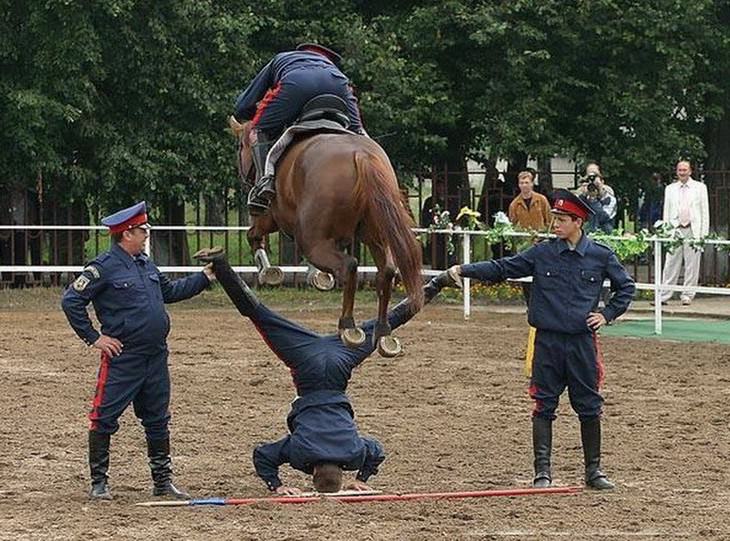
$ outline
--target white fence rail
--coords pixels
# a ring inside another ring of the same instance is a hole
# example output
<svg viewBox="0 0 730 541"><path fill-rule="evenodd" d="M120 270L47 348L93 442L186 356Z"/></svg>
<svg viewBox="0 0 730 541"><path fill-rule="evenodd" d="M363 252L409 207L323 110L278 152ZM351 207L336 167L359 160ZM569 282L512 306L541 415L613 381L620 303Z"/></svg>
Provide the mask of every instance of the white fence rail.
<svg viewBox="0 0 730 541"><path fill-rule="evenodd" d="M640 290L649 290L654 292L655 307L654 314L656 334L662 334L662 304L658 301L662 291L693 291L700 293L718 295L730 295L730 288L697 286L687 287L680 285L661 285L663 244L676 242L672 238L651 237L644 240L652 243L654 248L654 283L637 282L636 287ZM476 230L434 230L414 228L415 233L451 235L461 239L462 249L461 264L471 263L471 237L487 236L488 232ZM0 272L31 272L62 273L81 272L83 266L55 265L0 265ZM79 230L92 231L96 230L107 231L105 226L53 225L0 225L0 231L26 231L30 230L67 231ZM152 231L204 231L208 232L247 231L251 226L189 226L153 226ZM463 312L465 320L470 318L471 310L470 279L464 279ZM181 273L200 271L200 266L159 266L162 272ZM293 266L281 266L282 271L289 273L305 273L309 271L308 266L295 265ZM254 266L233 266L234 271L255 273L259 270ZM377 269L373 266L362 266L357 269L362 274L374 273ZM505 237L533 237L530 233L511 232L505 233ZM711 240L707 239L705 245L730 245L728 240ZM439 275L441 270L423 269L422 274L428 276ZM147 253L151 253L151 234L147 246ZM531 276L518 281L532 281ZM610 237L620 241L622 237ZM550 235L539 235L545 237Z"/></svg>

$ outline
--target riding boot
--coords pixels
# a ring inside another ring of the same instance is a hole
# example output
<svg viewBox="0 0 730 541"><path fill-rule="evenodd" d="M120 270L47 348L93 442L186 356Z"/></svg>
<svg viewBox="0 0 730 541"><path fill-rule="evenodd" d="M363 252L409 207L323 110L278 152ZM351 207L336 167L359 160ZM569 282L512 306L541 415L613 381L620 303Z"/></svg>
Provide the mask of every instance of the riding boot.
<svg viewBox="0 0 730 541"><path fill-rule="evenodd" d="M103 434L91 429L88 434L89 462L91 477L91 489L89 493L89 498L93 500L111 500L112 498L107 482L108 475L109 461L110 434Z"/></svg>
<svg viewBox="0 0 730 541"><path fill-rule="evenodd" d="M601 431L601 421L599 416L595 418L581 421L581 435L585 464L585 482L588 487L600 490L610 490L615 488L614 484L608 480L605 474L601 472L600 467Z"/></svg>
<svg viewBox="0 0 730 541"><path fill-rule="evenodd" d="M534 468L535 474L532 485L536 488L548 488L551 484L551 458L552 436L552 420L539 417L532 417L532 428L534 459Z"/></svg>
<svg viewBox="0 0 730 541"><path fill-rule="evenodd" d="M208 249L203 249L194 254L193 258L206 263L213 262L213 268L216 278L240 313L245 316L251 316L256 308L261 303L248 286L235 272L231 267L225 256L225 252L220 246Z"/></svg>
<svg viewBox="0 0 730 541"><path fill-rule="evenodd" d="M248 207L251 214L260 214L264 213L268 210L270 202L275 195L275 178L270 175L266 175L265 171L267 156L275 141L270 139L266 133L257 129L256 143L252 147L252 157L256 172L256 181L248 196Z"/></svg>
<svg viewBox="0 0 730 541"><path fill-rule="evenodd" d="M154 486L153 491L153 496L171 496L178 499L190 499L190 495L174 486L172 482L172 463L170 455L170 446L169 437L158 440L147 440L148 454L149 462Z"/></svg>

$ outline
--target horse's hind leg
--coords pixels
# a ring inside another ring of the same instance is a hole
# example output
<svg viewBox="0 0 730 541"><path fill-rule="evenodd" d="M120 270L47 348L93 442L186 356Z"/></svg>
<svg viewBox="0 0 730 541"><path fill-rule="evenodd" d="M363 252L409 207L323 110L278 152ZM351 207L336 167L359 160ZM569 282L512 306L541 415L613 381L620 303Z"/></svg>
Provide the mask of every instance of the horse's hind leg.
<svg viewBox="0 0 730 541"><path fill-rule="evenodd" d="M252 227L247 231L247 238L254 256L254 261L259 271L258 278L259 283L272 286L279 286L283 281L284 276L281 269L270 264L266 250L265 240L265 236L278 230L278 227L270 215L264 215L254 218Z"/></svg>
<svg viewBox="0 0 730 541"><path fill-rule="evenodd" d="M340 251L333 240L321 241L305 251L310 262L321 270L332 274L343 283L343 302L341 316L338 323L338 327L342 341L349 347L359 347L365 340L365 332L355 325L353 314L354 308L354 300L357 284L357 271L358 263L357 259Z"/></svg>
<svg viewBox="0 0 730 541"><path fill-rule="evenodd" d="M370 248L378 269L376 276L376 290L378 297L378 308L377 321L373 333L373 345L377 344L378 352L384 357L392 357L398 355L402 350L400 342L396 337L391 335L391 328L387 318L387 313L392 291L393 281L396 273L396 269L389 249L373 244Z"/></svg>

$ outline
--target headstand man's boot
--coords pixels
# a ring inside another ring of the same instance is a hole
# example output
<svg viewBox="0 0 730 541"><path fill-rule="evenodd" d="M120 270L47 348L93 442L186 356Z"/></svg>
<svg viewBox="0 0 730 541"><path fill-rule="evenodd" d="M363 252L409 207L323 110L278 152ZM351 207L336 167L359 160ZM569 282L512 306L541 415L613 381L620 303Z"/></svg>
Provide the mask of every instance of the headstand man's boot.
<svg viewBox="0 0 730 541"><path fill-rule="evenodd" d="M551 486L551 458L552 436L552 420L534 416L532 419L532 428L534 459L534 469L535 475L532 484L534 488L547 488Z"/></svg>
<svg viewBox="0 0 730 541"><path fill-rule="evenodd" d="M615 485L607 479L606 475L600 470L601 440L601 420L599 416L595 418L581 421L581 435L585 464L585 482L588 487L600 490L610 490L615 488Z"/></svg>
<svg viewBox="0 0 730 541"><path fill-rule="evenodd" d="M171 496L177 499L190 499L190 495L184 491L177 488L172 482L172 461L170 455L170 448L169 437L157 440L147 440L148 454L149 462L154 486L153 491L153 496Z"/></svg>
<svg viewBox="0 0 730 541"><path fill-rule="evenodd" d="M434 277L429 283L440 290L445 287L458 288L462 288L463 284L462 277L455 273L457 272L451 268Z"/></svg>
<svg viewBox="0 0 730 541"><path fill-rule="evenodd" d="M91 475L91 481L92 485L89 494L89 498L93 500L111 500L112 496L107 485L109 461L110 434L103 434L91 429L88 436L89 463Z"/></svg>
<svg viewBox="0 0 730 541"><path fill-rule="evenodd" d="M208 249L203 249L194 254L193 258L199 261L209 263L213 263L213 269L217 280L222 286L233 303L241 314L248 317L253 314L260 301L249 287L235 272L231 267L225 256L225 252L220 246Z"/></svg>
<svg viewBox="0 0 730 541"><path fill-rule="evenodd" d="M256 130L256 142L252 147L252 157L256 172L256 181L249 193L247 204L249 211L252 215L259 215L265 213L268 209L271 201L275 195L275 177L265 174L266 161L269 152L275 142L268 134L261 130Z"/></svg>

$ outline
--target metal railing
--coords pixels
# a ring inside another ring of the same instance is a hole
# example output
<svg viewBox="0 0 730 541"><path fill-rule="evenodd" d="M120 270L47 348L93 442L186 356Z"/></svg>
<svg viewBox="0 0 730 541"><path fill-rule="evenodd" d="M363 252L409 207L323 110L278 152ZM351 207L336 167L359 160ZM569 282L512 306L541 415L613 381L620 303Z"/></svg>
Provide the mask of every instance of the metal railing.
<svg viewBox="0 0 730 541"><path fill-rule="evenodd" d="M689 287L681 285L663 285L661 279L663 243L676 243L675 239L654 236L644 239L653 246L653 280L645 282L636 281L636 289L654 291L654 301L660 299L662 291L693 291L699 293L717 295L730 295L730 288L701 286ZM477 230L450 229L434 230L414 227L413 233L455 237L461 246L460 264L467 264L473 261L473 239L488 236L489 232ZM78 273L83 269L83 265L63 265L23 264L21 265L0 265L0 273ZM104 226L55 225L0 225L0 231L16 231L20 230L33 231L106 231ZM195 232L244 232L249 230L251 226L153 226L150 232L174 231ZM183 265L160 265L160 271L168 273L186 273L199 271L201 266ZM465 319L469 319L471 312L471 300L470 279L464 278L463 313ZM662 302L655 302L654 313L656 335L662 333ZM286 273L305 274L311 269L305 265L282 265L281 269ZM232 265L234 271L242 273L258 273L258 268L253 265ZM378 270L375 266L366 264L357 268L360 275L372 274ZM730 246L730 241L726 240L706 239L705 246ZM519 232L506 232L503 237L535 237L533 233ZM425 269L421 270L424 276L438 275L443 269ZM148 236L147 253L151 252L153 235ZM516 281L532 281L531 276ZM547 238L552 235L542 234L537 237ZM609 237L620 241L624 237Z"/></svg>

